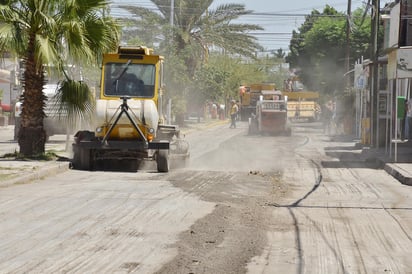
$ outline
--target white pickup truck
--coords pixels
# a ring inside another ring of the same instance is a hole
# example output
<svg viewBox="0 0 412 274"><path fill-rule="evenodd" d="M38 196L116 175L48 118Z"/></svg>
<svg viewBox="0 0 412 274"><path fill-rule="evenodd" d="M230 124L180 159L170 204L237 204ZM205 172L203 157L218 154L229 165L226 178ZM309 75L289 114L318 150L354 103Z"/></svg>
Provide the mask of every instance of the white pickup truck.
<svg viewBox="0 0 412 274"><path fill-rule="evenodd" d="M47 138L54 135L59 134L64 134L68 133L68 129L64 120L60 119L59 118L55 110L53 98L56 93L58 86L57 84L46 84L44 88L43 92L48 98L45 109L46 118L45 116L44 121L44 128L46 132ZM15 119L14 140L17 140L20 127L20 122L21 116L20 118L22 103L18 101L15 105L14 111Z"/></svg>

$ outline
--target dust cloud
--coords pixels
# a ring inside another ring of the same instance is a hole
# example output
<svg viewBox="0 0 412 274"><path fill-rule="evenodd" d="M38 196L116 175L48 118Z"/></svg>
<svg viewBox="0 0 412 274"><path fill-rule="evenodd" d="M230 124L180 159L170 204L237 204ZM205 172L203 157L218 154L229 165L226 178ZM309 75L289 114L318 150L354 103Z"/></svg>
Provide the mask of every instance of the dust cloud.
<svg viewBox="0 0 412 274"><path fill-rule="evenodd" d="M247 135L247 129L238 129L240 130L244 130L244 134L233 137L220 144L217 148L197 158L191 160L187 168L195 170L223 171L246 172L252 174L261 172L276 171L281 170L283 167L282 157L286 155L282 147L276 137L272 136L259 136Z"/></svg>

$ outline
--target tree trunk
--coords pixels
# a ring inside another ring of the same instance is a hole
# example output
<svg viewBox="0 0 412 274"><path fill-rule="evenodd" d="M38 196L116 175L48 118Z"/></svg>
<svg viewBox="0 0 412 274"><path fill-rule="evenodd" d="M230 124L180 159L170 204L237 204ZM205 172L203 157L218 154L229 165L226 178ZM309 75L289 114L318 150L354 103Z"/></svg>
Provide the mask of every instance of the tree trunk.
<svg viewBox="0 0 412 274"><path fill-rule="evenodd" d="M20 153L26 156L31 156L40 155L45 152L46 134L45 130L41 127L37 128L29 127L21 127L19 133L19 137L18 141L20 149Z"/></svg>
<svg viewBox="0 0 412 274"><path fill-rule="evenodd" d="M38 63L41 62L35 58L35 35L33 32L30 37L27 52L27 56L25 59L25 67L23 81L24 91L22 97L22 103L21 122L18 140L20 148L20 152L23 156L28 157L36 156L45 152L46 133L43 126L43 120L45 116L43 108L47 99L43 92L43 86L45 82L43 69L43 65Z"/></svg>

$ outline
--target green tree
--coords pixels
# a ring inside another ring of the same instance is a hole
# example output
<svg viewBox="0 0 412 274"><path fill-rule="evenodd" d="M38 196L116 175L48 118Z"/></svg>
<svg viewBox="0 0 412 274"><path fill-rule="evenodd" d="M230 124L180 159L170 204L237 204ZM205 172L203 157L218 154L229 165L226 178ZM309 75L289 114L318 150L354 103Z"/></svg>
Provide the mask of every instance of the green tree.
<svg viewBox="0 0 412 274"><path fill-rule="evenodd" d="M263 49L257 42L256 38L247 32L263 29L259 25L235 23L233 21L244 15L250 14L251 10L246 10L244 5L238 4L226 4L218 6L216 9L208 9L214 0L197 0L193 1L183 0L175 0L173 27L170 27L171 5L170 0L152 0L159 11L155 11L142 7L120 6L136 16L134 20L136 26L134 29L135 34L142 38L149 45L153 45L159 43L166 53L170 53L170 47L174 47L174 52L179 56L184 59L188 71L192 76L195 70L201 63L201 61L207 62L210 48L219 49L228 54L237 54L249 57L254 58L256 51Z"/></svg>
<svg viewBox="0 0 412 274"><path fill-rule="evenodd" d="M305 84L312 87L317 90L321 89L321 83L326 83L325 90L332 91L340 88L343 83L343 76L345 72L345 67L344 63L345 57L345 21L329 17L323 17L314 22L313 27L305 34L305 47L308 52L312 53L308 59L310 66L311 67L305 66L303 71L311 72L311 77L305 77Z"/></svg>
<svg viewBox="0 0 412 274"><path fill-rule="evenodd" d="M115 48L118 44L118 26L113 19L104 15L108 5L107 0L90 0L86 1L78 0L63 1L53 0L5 0L0 3L0 50L13 51L19 58L23 59L25 67L23 81L24 91L22 97L23 102L21 118L21 126L18 138L21 153L25 156L32 156L44 153L45 149L46 134L43 127L44 107L46 98L42 91L46 81L45 72L50 65L62 72L66 66L66 62L74 62L79 64L86 63L92 64L98 60L102 53ZM66 81L62 85L62 93L61 98L69 105L69 109L75 112L84 112L90 104L90 91L85 83L73 81L66 73Z"/></svg>
<svg viewBox="0 0 412 274"><path fill-rule="evenodd" d="M283 61L286 55L286 52L282 50L284 49L280 48L278 50L274 51L272 51L273 56L274 54L275 59L279 59L277 60L281 59Z"/></svg>
<svg viewBox="0 0 412 274"><path fill-rule="evenodd" d="M208 74L207 65L210 61L209 55L219 54L223 56L227 55L236 56L246 56L250 58L255 58L255 52L262 49L255 38L247 33L251 31L263 29L257 25L234 23L235 20L244 15L252 13L245 9L244 5L233 4L221 5L214 9L209 9L214 0L197 0L193 1L183 0L175 0L173 23L173 28L170 24L171 6L171 0L152 0L158 10L154 10L136 6L120 6L135 16L125 22L126 27L123 32L123 38L129 41L137 40L142 41L146 45L157 47L166 58L166 75L168 95L173 101L173 111L177 117L182 117L184 113L188 111L187 106L193 107L193 104L199 105L205 96L204 91L199 82L199 78L206 80L210 86L213 79L217 82L212 85L219 86L221 77L220 72L215 74ZM178 124L182 124L182 118L178 118ZM207 73L200 77L199 73ZM231 74L221 72L225 75Z"/></svg>
<svg viewBox="0 0 412 274"><path fill-rule="evenodd" d="M246 62L240 58L236 58L229 56L215 53L211 55L208 63L203 65L195 74L195 79L190 103L197 108L201 106L201 104L207 100L223 103L227 103L227 99L238 99L238 87L243 84L258 83L263 81L266 75L261 68L261 64L256 59L250 62Z"/></svg>
<svg viewBox="0 0 412 274"><path fill-rule="evenodd" d="M310 15L306 17L305 21L299 29L299 32L293 32L290 47L291 50L286 59L294 69L298 69L301 80L308 88L316 90L321 90L321 85L325 83L325 80L333 86L332 91L335 87L336 79L335 75L331 76L330 74L335 73L339 76L343 75L341 68L343 68L344 46L343 40L345 37L345 18L344 14L338 12L333 8L327 5L321 14L318 10L313 10ZM322 88L330 89L330 87L326 88L323 85Z"/></svg>
<svg viewBox="0 0 412 274"><path fill-rule="evenodd" d="M347 19L345 14L338 12L330 6L326 6L322 13L316 10L306 17L305 21L298 30L293 32L290 44L290 51L286 59L290 64L292 68L298 69L300 78L308 88L326 93L332 93L337 90L343 90L345 82L344 74L346 73L345 69L346 47L346 23ZM361 8L355 11L351 17L350 50L350 66L354 65L355 61L360 59L361 57L368 58L370 54L370 20L365 20L364 13Z"/></svg>

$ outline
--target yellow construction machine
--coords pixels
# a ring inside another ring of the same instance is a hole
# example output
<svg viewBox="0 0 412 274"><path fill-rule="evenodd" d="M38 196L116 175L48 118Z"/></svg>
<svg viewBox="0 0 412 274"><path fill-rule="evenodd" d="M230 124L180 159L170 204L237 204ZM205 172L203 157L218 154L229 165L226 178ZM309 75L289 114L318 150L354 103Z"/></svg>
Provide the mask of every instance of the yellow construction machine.
<svg viewBox="0 0 412 274"><path fill-rule="evenodd" d="M306 90L297 77L287 79L283 89L282 94L288 98L287 108L288 112L288 118L292 120L305 120L311 122L316 121L320 119L320 107L318 103L319 97L319 92L311 91Z"/></svg>
<svg viewBox="0 0 412 274"><path fill-rule="evenodd" d="M170 167L170 160L174 159L183 162L189 158L189 144L181 138L178 126L165 124L162 99L164 94L163 69L164 57L153 54L153 50L146 47L140 46L138 47L119 47L117 52L103 55L100 93L96 102L96 112L95 117L96 127L94 131L84 130L78 131L75 135L75 141L73 145L73 156L72 165L74 169L91 170L96 168L100 162L110 160L131 162L136 162L138 168L140 163L144 160L156 161L158 172L168 172Z"/></svg>
<svg viewBox="0 0 412 274"><path fill-rule="evenodd" d="M275 85L267 83L265 84L257 84L243 85L239 87L239 93L240 103L239 107L240 117L242 121L247 121L252 115L256 113L256 107L261 95L262 95L262 91L275 91Z"/></svg>

